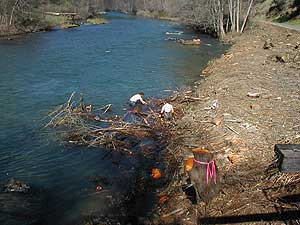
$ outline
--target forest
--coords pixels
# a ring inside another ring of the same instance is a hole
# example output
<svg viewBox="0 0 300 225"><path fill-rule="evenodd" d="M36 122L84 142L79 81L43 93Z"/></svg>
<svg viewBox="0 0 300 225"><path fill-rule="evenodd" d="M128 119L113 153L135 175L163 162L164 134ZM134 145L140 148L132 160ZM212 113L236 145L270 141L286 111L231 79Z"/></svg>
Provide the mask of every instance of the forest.
<svg viewBox="0 0 300 225"><path fill-rule="evenodd" d="M165 17L177 17L184 23L198 30L221 36L230 31L243 32L247 23L249 16L257 14L261 14L264 16L275 18L279 16L279 19L286 20L299 16L300 8L300 0L290 0L286 1L282 0L146 0L51 0L1 0L0 7L0 32L4 32L11 29L20 30L32 29L32 30L45 28L47 24L44 13L49 11L56 12L75 12L82 18L86 18L100 11L109 10L116 10L141 16L154 17L158 18Z"/></svg>

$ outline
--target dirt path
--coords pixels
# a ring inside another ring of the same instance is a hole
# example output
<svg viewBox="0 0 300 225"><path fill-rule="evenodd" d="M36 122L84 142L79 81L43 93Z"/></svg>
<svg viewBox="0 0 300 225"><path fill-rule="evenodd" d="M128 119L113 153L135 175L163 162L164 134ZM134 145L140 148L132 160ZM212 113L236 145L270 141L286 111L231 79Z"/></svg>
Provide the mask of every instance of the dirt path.
<svg viewBox="0 0 300 225"><path fill-rule="evenodd" d="M269 24L280 27L292 30L300 31L300 25L292 25L284 23L268 22L264 22L267 24Z"/></svg>
<svg viewBox="0 0 300 225"><path fill-rule="evenodd" d="M201 82L197 82L192 92L186 92L185 95L190 95L200 99L178 105L184 108L185 116L177 124L173 131L175 138L172 146L180 166L178 173L170 186L172 191L161 191L168 194L169 200L160 207L161 219L166 224L175 224L228 223L234 221L238 224L245 221L251 224L282 224L283 217L276 217L280 211L283 216L286 210L299 210L299 205L279 202L278 196L300 193L300 175L288 175L279 173L276 169L267 169L275 159L274 145L278 143L300 143L300 32L263 24L261 24L243 35L233 38L235 45L220 58L213 61L202 73L205 77ZM191 149L196 146L208 148L214 154L218 169L220 192L208 203L200 203L193 205L182 190L188 177L184 169L185 160L191 156Z"/></svg>

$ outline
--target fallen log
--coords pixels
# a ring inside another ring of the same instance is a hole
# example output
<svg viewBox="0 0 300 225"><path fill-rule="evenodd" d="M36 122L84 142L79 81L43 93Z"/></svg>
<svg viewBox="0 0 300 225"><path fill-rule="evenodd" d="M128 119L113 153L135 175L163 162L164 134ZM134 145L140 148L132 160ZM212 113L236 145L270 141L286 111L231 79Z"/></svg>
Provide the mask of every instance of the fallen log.
<svg viewBox="0 0 300 225"><path fill-rule="evenodd" d="M178 42L179 43L183 45L200 45L201 44L201 40L200 39L196 39L188 40L179 39Z"/></svg>

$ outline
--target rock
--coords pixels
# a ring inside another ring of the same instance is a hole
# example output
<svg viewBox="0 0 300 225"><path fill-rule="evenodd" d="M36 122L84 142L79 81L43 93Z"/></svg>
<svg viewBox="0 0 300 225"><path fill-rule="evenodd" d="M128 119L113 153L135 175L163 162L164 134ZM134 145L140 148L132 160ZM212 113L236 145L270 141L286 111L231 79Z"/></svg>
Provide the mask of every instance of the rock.
<svg viewBox="0 0 300 225"><path fill-rule="evenodd" d="M205 68L202 72L202 74L204 77L209 75L212 74L212 70L211 69L207 67L208 68Z"/></svg>
<svg viewBox="0 0 300 225"><path fill-rule="evenodd" d="M213 119L212 122L214 125L219 126L223 123L223 119L219 117L217 117Z"/></svg>
<svg viewBox="0 0 300 225"><path fill-rule="evenodd" d="M250 107L251 110L256 110L254 111L261 109L261 106L257 104L251 104Z"/></svg>
<svg viewBox="0 0 300 225"><path fill-rule="evenodd" d="M300 53L297 53L294 58L293 60L295 63L299 63L300 61Z"/></svg>
<svg viewBox="0 0 300 225"><path fill-rule="evenodd" d="M259 98L261 94L257 92L248 92L247 95L249 97L255 98Z"/></svg>
<svg viewBox="0 0 300 225"><path fill-rule="evenodd" d="M215 109L219 108L219 101L216 99L212 101L211 104L211 109Z"/></svg>
<svg viewBox="0 0 300 225"><path fill-rule="evenodd" d="M263 49L272 49L270 48L274 47L274 45L271 41L270 39L267 39L264 44Z"/></svg>
<svg viewBox="0 0 300 225"><path fill-rule="evenodd" d="M287 63L289 61L290 55L287 53L286 53L282 55L276 55L275 57L275 61L278 62Z"/></svg>

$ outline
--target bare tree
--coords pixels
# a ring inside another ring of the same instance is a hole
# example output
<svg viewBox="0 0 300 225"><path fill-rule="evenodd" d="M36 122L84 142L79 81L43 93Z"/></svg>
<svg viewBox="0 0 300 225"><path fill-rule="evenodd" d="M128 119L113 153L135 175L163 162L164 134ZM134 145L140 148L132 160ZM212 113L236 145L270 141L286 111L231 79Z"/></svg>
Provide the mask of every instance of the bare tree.
<svg viewBox="0 0 300 225"><path fill-rule="evenodd" d="M244 31L246 23L247 23L250 12L253 4L254 0L251 0L249 4L249 5L246 16L245 16L243 24L241 29L241 33Z"/></svg>

